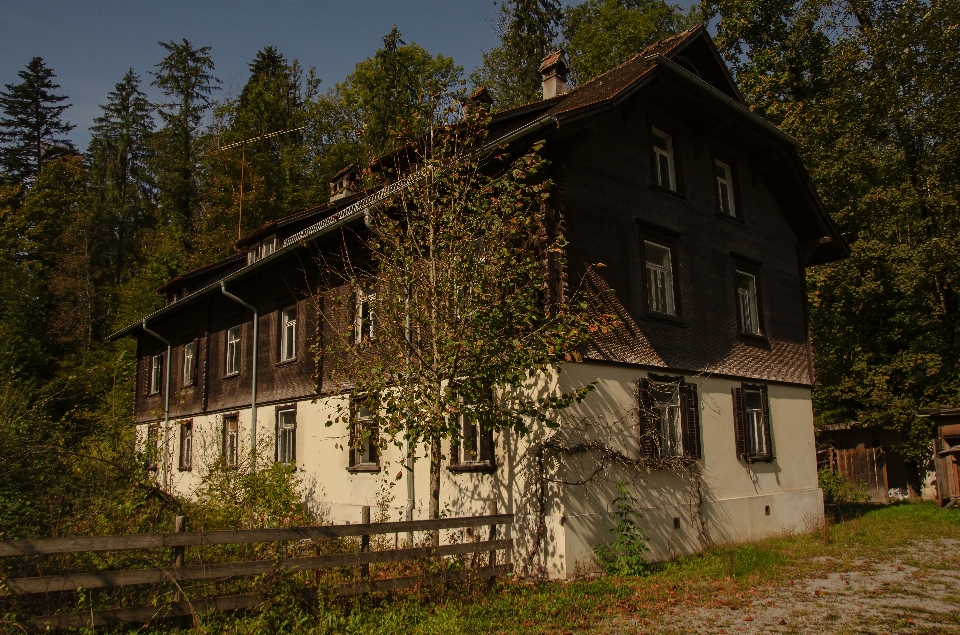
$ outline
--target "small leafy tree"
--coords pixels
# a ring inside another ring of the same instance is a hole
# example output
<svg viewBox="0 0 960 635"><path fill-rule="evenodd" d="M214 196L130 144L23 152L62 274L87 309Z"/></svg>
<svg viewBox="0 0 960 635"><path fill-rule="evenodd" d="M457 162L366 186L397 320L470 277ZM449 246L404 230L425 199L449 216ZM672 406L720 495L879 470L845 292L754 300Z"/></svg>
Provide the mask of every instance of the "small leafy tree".
<svg viewBox="0 0 960 635"><path fill-rule="evenodd" d="M352 389L353 404L344 399L333 422L349 423L351 408L365 407L379 431L379 446L402 445L404 436L413 448L427 445L430 459L429 516L440 516L441 441L460 437L462 416L479 423L483 430L511 430L523 436L536 424L557 427L557 412L582 399L593 387L589 384L563 392L548 381L564 362L579 359L577 350L591 332L610 329L614 321L608 315L591 316L586 302L576 294L548 293L547 272L562 270L565 241L560 224L549 221L551 185L540 144L520 154L477 152L485 140L487 114L475 113L467 122L438 124L429 134L408 147L417 170L412 183L391 202L370 212L370 236L357 236L360 248L325 262L353 293L341 294L338 302L325 304L323 317L338 327L323 351L333 360L333 390ZM367 439L353 439L352 444L367 443Z"/></svg>
<svg viewBox="0 0 960 635"><path fill-rule="evenodd" d="M601 544L595 548L595 553L604 572L610 575L642 575L650 571L650 564L646 558L649 548L648 544L649 538L646 532L637 522L643 517L637 509L640 503L630 492L626 483L619 483L616 488L617 496L613 502L615 509L614 513L615 525L610 531L616 537L611 545Z"/></svg>

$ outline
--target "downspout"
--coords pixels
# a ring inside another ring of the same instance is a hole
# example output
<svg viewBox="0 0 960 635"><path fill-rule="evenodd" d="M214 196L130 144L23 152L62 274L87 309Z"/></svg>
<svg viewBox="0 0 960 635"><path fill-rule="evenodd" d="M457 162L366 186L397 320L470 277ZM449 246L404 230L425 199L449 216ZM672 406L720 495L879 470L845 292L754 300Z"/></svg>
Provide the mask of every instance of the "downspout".
<svg viewBox="0 0 960 635"><path fill-rule="evenodd" d="M251 470L256 472L257 418L257 391L258 369L259 323L259 313L256 307L248 303L227 291L225 287L225 281L221 281L221 290L223 295L249 309L253 312L253 336L251 398L251 419L250 428L251 450Z"/></svg>
<svg viewBox="0 0 960 635"><path fill-rule="evenodd" d="M161 342L167 345L167 352L165 360L165 380L164 393L165 397L164 414L163 447L162 463L161 467L162 471L162 488L165 492L168 491L169 478L168 471L169 429L170 380L170 370L172 362L172 345L169 341L147 327L147 321L145 317L142 321L142 328L144 332Z"/></svg>

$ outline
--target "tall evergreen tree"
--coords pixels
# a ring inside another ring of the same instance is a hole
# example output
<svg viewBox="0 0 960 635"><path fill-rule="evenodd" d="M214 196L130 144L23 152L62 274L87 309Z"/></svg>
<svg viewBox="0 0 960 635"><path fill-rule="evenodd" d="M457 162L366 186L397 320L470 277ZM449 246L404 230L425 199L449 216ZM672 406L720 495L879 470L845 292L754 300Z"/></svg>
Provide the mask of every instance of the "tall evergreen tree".
<svg viewBox="0 0 960 635"><path fill-rule="evenodd" d="M152 85L159 88L168 101L159 104L158 111L164 124L157 135L155 171L160 195L161 209L168 220L180 231L188 233L192 232L194 215L200 200L200 190L197 178L200 130L203 118L210 106L210 97L220 81L212 75L214 63L209 54L211 47L196 47L184 38L179 44L173 41L159 43L169 54L157 65Z"/></svg>
<svg viewBox="0 0 960 635"><path fill-rule="evenodd" d="M639 53L649 45L659 40L692 27L698 22L695 6L685 12L677 5L672 5L664 0L588 0L580 4L567 7L564 12L563 46L569 57L573 77L577 83L583 83L605 72Z"/></svg>
<svg viewBox="0 0 960 635"><path fill-rule="evenodd" d="M136 253L135 241L138 235L151 221L153 186L148 167L154 123L152 115L153 107L140 89L140 77L130 68L122 79L108 95L108 103L101 106L103 114L95 119L89 151L97 208L104 223L110 227L114 235L114 247L112 255L114 284L119 284L124 280L127 267L132 259L127 252Z"/></svg>
<svg viewBox="0 0 960 635"><path fill-rule="evenodd" d="M501 45L483 54L483 65L471 74L471 82L476 86L486 86L493 95L497 109L510 108L539 100L542 94L542 80L539 70L540 60L554 49L562 25L562 9L559 0L502 0L499 5L496 28L499 32Z"/></svg>
<svg viewBox="0 0 960 635"><path fill-rule="evenodd" d="M7 175L15 181L22 183L34 180L47 162L74 149L72 143L62 136L75 127L60 118L70 104L63 103L69 98L54 93L60 86L54 83L55 74L46 65L41 57L34 57L18 75L22 81L18 84L5 84L6 91L0 91L0 143L0 164Z"/></svg>

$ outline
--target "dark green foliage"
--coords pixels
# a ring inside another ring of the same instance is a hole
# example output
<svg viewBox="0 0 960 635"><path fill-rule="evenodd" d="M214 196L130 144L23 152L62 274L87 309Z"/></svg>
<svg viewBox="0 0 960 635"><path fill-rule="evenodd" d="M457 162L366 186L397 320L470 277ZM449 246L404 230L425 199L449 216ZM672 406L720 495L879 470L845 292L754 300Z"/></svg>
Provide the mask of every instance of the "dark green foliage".
<svg viewBox="0 0 960 635"><path fill-rule="evenodd" d="M845 503L863 503L868 501L869 497L863 490L862 484L858 487L848 480L842 477L837 471L827 468L821 468L818 473L818 484L824 495L824 502L828 504Z"/></svg>
<svg viewBox="0 0 960 635"><path fill-rule="evenodd" d="M71 105L63 103L68 97L54 94L59 85L52 82L56 76L40 57L34 57L18 75L22 81L18 84L5 84L6 91L0 92L0 141L3 145L0 149L0 165L7 177L18 183L26 182L36 177L46 163L73 150L73 144L63 136L75 127L61 120L61 115Z"/></svg>
<svg viewBox="0 0 960 635"><path fill-rule="evenodd" d="M539 68L541 60L555 49L556 42L561 30L562 13L561 4L556 0L502 0L499 4L496 28L499 32L500 45L483 54L483 65L471 74L470 79L475 86L487 86L494 98L494 104L499 111L540 100L542 95L542 80Z"/></svg>
<svg viewBox="0 0 960 635"><path fill-rule="evenodd" d="M652 43L695 26L698 21L694 6L684 13L678 5L672 5L663 0L588 0L582 3L566 7L564 13L563 36L563 46L569 58L573 78L577 84L582 84L638 54Z"/></svg>
<svg viewBox="0 0 960 635"><path fill-rule="evenodd" d="M619 483L616 487L617 495L613 501L615 526L610 530L615 540L610 544L601 544L594 549L597 559L604 572L610 575L629 575L633 576L644 575L651 571L651 564L646 557L650 549L648 545L649 537L646 532L638 523L642 518L639 508L642 504L629 490L628 483Z"/></svg>

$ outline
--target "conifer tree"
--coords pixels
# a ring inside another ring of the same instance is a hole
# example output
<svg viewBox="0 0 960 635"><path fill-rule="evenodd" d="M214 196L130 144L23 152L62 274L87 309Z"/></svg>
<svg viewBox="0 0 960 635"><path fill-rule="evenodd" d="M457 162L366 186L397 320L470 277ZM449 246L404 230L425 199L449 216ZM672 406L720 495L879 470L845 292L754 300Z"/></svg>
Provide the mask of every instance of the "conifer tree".
<svg viewBox="0 0 960 635"><path fill-rule="evenodd" d="M540 61L554 49L562 21L561 4L556 0L504 0L500 3L496 27L499 32L501 44L483 55L483 65L471 74L471 82L476 86L486 86L493 95L497 109L506 109L539 100L542 94L542 80L539 70Z"/></svg>
<svg viewBox="0 0 960 635"><path fill-rule="evenodd" d="M114 284L120 284L124 278L125 267L128 263L127 252L134 249L132 243L139 231L149 224L152 214L153 187L147 166L151 155L149 147L154 127L152 114L153 108L140 88L140 77L130 68L122 79L108 95L108 103L101 106L103 114L94 120L89 151L97 209L105 224L110 227L114 235L113 264Z"/></svg>
<svg viewBox="0 0 960 635"><path fill-rule="evenodd" d="M151 85L158 87L168 101L159 104L158 112L164 124L157 136L155 169L161 207L166 217L178 230L188 233L192 231L194 216L200 200L200 190L197 178L200 130L203 118L210 107L210 98L219 81L211 73L215 68L208 46L196 47L184 38L179 44L173 41L158 43L169 53L156 67Z"/></svg>
<svg viewBox="0 0 960 635"><path fill-rule="evenodd" d="M64 103L68 98L54 93L60 86L54 83L55 74L46 65L41 57L34 57L18 75L22 81L18 84L5 84L6 91L0 91L0 141L3 145L0 149L0 164L9 178L20 183L32 181L41 171L46 162L73 150L72 142L62 136L75 127L61 119L63 112L71 105Z"/></svg>

